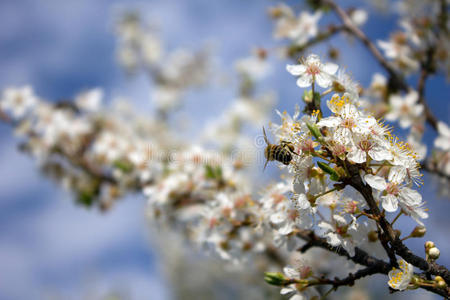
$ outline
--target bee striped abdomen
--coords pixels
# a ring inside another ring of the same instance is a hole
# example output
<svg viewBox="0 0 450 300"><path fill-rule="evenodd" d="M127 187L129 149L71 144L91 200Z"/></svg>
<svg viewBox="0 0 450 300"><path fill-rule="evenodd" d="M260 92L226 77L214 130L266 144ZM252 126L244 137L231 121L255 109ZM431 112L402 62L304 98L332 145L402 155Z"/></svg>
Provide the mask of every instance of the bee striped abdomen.
<svg viewBox="0 0 450 300"><path fill-rule="evenodd" d="M266 158L269 160L275 160L280 162L286 165L288 165L292 159L292 154L289 148L279 145L269 145L266 150Z"/></svg>

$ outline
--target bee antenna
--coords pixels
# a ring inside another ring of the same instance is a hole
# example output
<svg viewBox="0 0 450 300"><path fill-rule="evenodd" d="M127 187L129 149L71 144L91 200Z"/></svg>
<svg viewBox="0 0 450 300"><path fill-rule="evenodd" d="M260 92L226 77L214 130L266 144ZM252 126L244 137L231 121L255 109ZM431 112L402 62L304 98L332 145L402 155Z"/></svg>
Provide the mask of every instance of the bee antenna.
<svg viewBox="0 0 450 300"><path fill-rule="evenodd" d="M268 144L269 145L270 144L267 138L264 126L263 125L263 129L264 139L267 145Z"/></svg>

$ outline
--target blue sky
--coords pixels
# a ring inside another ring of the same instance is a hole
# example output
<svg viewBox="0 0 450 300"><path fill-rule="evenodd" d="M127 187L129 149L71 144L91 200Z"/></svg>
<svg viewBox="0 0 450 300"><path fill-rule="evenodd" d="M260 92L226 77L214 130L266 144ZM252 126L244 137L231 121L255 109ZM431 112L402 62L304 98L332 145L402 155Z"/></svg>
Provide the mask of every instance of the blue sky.
<svg viewBox="0 0 450 300"><path fill-rule="evenodd" d="M233 60L247 55L254 46L272 48L278 44L271 39L272 25L266 14L266 8L276 2L255 0L215 1L206 0L138 1L80 0L75 1L39 0L2 0L0 6L0 88L12 85L31 84L39 96L54 100L71 97L81 90L98 86L103 87L108 98L115 96L129 96L136 106L149 110L148 95L151 87L143 75L130 79L125 76L115 62L114 52L113 17L121 7L132 5L140 8L160 26L165 43L169 49L184 47L197 49L206 42L214 42L222 70L229 71ZM88 294L93 286L100 291L115 287L128 293L135 299L147 299L150 292L153 299L167 299L170 294L167 283L161 277L161 268L148 236L144 215L145 199L138 197L124 199L108 214L103 215L74 205L69 193L40 175L35 161L17 151L17 143L8 127L0 124L0 282L0 299L41 299L53 294L65 299L79 299ZM189 104L186 110L194 119L194 128L204 124L228 104L234 94L233 88L225 92L217 86L188 97ZM341 50L341 63L365 85L370 81L370 71L376 69L382 71L365 50L355 41L351 47L344 38L336 38L330 42ZM446 230L449 224L446 216L450 207L448 199L442 199L436 196L434 185L426 185L422 194L433 196L428 201L432 217L426 222L433 233L427 238L437 241L443 251L450 248ZM285 71L285 62L278 61L273 66L273 73L264 83L265 88L277 90L280 100L277 106L280 110L292 111L302 92L295 85L295 79ZM450 108L447 100L450 89L443 79L432 79L427 92L431 107L438 117L448 122ZM364 27L372 38L385 38L390 27L396 25L388 15L370 19ZM411 241L411 246L422 251L422 241ZM320 46L314 50L320 54L325 54L325 48ZM429 134L426 141L431 142L435 134ZM448 257L443 263L450 265ZM413 223L404 222L403 227Z"/></svg>

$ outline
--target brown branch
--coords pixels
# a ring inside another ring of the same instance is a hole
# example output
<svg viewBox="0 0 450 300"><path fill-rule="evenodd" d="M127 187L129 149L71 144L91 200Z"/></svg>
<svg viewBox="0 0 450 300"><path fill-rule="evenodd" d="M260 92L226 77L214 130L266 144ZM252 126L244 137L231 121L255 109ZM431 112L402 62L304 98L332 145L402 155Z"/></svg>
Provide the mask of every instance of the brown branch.
<svg viewBox="0 0 450 300"><path fill-rule="evenodd" d="M347 168L351 177L346 179L351 186L361 193L369 207L372 214L378 218L378 223L382 229L385 235L388 239L392 250L398 255L404 259L409 263L433 275L440 275L448 283L450 283L450 271L445 267L434 263L430 263L410 251L396 235L390 223L389 223L381 212L373 196L371 187L363 182L357 165L347 164Z"/></svg>
<svg viewBox="0 0 450 300"><path fill-rule="evenodd" d="M391 265L397 267L397 264L394 250L388 245L388 241L393 241L396 237L395 232L387 221L382 214L373 196L371 187L364 183L359 173L359 169L356 165L350 164L344 161L341 161L340 164L344 165L345 163L346 168L349 172L350 176L347 180L350 185L362 194L366 201L369 207L369 211L375 218L378 224L382 230L379 230L378 233L380 241L384 248L390 260Z"/></svg>
<svg viewBox="0 0 450 300"><path fill-rule="evenodd" d="M319 237L311 230L300 230L300 228L297 232L297 236L303 240L307 242L304 246L298 249L299 252L304 253L309 249L313 247L318 247L329 251L341 256L345 257L350 260L358 264L363 265L369 267L374 267L378 268L379 273L387 274L392 268L389 264L370 255L363 250L357 247L355 249L355 255L351 256L344 248L330 245L324 238Z"/></svg>
<svg viewBox="0 0 450 300"><path fill-rule="evenodd" d="M355 282L355 281L367 276L380 273L378 266L372 266L362 269L361 269L354 273L350 273L347 277L340 279L342 278L335 277L334 279L320 278L317 283L308 284L311 285L332 285L334 290L336 291L340 286L353 286Z"/></svg>
<svg viewBox="0 0 450 300"><path fill-rule="evenodd" d="M425 99L425 89L426 81L429 75L433 68L432 65L433 63L434 49L433 47L429 47L426 52L426 57L425 61L421 65L421 70L420 75L417 86L417 89L419 97L419 103L423 104L426 119L431 126L437 131L437 127L438 121L431 111Z"/></svg>
<svg viewBox="0 0 450 300"><path fill-rule="evenodd" d="M305 230L297 229L297 237L298 237L307 242L304 246L298 249L299 252L304 253L309 249L315 247L321 248L347 258L355 263L365 266L367 267L342 279L336 278L334 280L322 278L316 283L312 285L331 284L337 289L338 286L351 285L357 280L369 275L378 274L388 274L392 267L389 263L371 256L363 250L355 246L355 256L350 256L348 252L341 247L336 247L331 245L323 238L319 237L311 230ZM446 298L448 298L450 294L448 290L429 286L420 286L420 287L429 291L440 295ZM421 274L414 274L422 278Z"/></svg>
<svg viewBox="0 0 450 300"><path fill-rule="evenodd" d="M364 32L354 25L347 13L337 4L332 0L316 0L329 6L334 10L341 20L346 28L344 29L361 41L366 48L371 52L374 57L380 64L388 73L390 77L389 83L392 88L396 89L398 88L404 91L410 90L410 88L404 79L397 71L385 58L375 45L367 36ZM437 131L437 119L429 108L423 95L421 101L425 108L426 119L429 124ZM423 80L423 84L425 84L425 80L428 75L427 74ZM433 51L434 51L436 47L433 47ZM445 4L444 7L445 10Z"/></svg>
<svg viewBox="0 0 450 300"><path fill-rule="evenodd" d="M265 253L269 259L277 264L281 267L284 267L286 264L286 260L281 254L278 249L279 248L276 248L272 245L271 245L266 248Z"/></svg>
<svg viewBox="0 0 450 300"><path fill-rule="evenodd" d="M321 32L316 36L304 44L300 45L293 45L288 48L288 55L291 57L296 58L293 56L295 56L303 51L308 48L329 38L342 31L342 30L346 30L346 27L342 25L329 25L326 31Z"/></svg>
<svg viewBox="0 0 450 300"><path fill-rule="evenodd" d="M447 180L450 180L450 176L441 170L438 169L431 161L427 160L425 160L425 161L421 163L421 169L422 169L428 172L428 173L436 175Z"/></svg>
<svg viewBox="0 0 450 300"><path fill-rule="evenodd" d="M377 232L380 242L385 250L389 258L391 266L393 266L398 267L396 258L395 253L391 247L389 245L389 239L383 231L378 226L378 230Z"/></svg>
<svg viewBox="0 0 450 300"><path fill-rule="evenodd" d="M448 8L447 1L445 0L440 0L440 12L438 16L438 24L440 28L444 33L444 34L448 34L447 22L448 18Z"/></svg>
<svg viewBox="0 0 450 300"><path fill-rule="evenodd" d="M351 19L345 11L338 5L334 1L330 0L322 0L324 4L330 6L337 14L343 23L346 28L346 30L360 40L373 55L375 58L389 74L395 85L404 90L408 90L408 86L403 79L397 72L393 66L385 59L383 55L367 36L356 26L354 24Z"/></svg>

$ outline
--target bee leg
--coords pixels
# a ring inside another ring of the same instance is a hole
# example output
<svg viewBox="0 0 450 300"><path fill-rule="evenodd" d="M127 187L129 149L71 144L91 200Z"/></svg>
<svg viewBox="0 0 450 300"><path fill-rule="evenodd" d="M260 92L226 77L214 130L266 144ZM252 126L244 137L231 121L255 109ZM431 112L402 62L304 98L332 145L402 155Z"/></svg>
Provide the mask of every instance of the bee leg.
<svg viewBox="0 0 450 300"><path fill-rule="evenodd" d="M264 172L269 161L267 158L264 165L263 172Z"/></svg>

